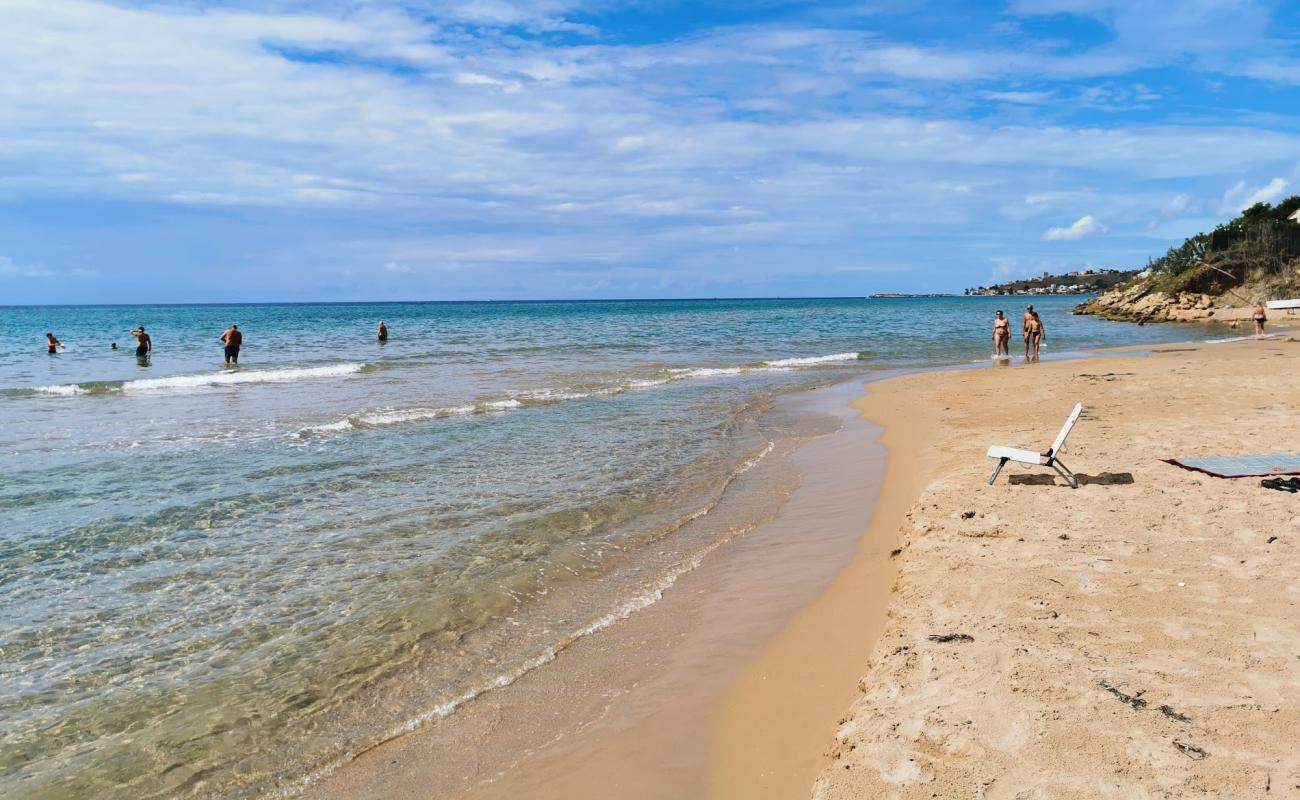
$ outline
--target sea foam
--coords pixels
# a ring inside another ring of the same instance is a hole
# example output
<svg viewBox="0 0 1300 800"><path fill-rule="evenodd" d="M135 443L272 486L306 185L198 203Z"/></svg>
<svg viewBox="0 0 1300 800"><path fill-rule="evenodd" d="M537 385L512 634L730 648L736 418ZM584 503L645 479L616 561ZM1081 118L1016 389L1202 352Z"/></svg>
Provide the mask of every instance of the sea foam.
<svg viewBox="0 0 1300 800"><path fill-rule="evenodd" d="M262 370L246 370L134 380L125 382L121 387L123 392L142 392L166 390L182 390L216 386L244 384L275 383L343 376L359 373L366 367L364 363L341 363L315 367Z"/></svg>
<svg viewBox="0 0 1300 800"><path fill-rule="evenodd" d="M767 367L787 367L808 366L825 363L853 361L859 360L860 354L855 352L809 357L799 357L774 360L764 362Z"/></svg>

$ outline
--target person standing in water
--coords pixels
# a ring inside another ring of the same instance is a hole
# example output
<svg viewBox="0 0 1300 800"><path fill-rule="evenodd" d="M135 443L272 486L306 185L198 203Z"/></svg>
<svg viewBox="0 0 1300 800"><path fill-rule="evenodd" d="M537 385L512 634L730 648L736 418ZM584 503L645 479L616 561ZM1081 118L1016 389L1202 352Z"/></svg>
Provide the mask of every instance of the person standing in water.
<svg viewBox="0 0 1300 800"><path fill-rule="evenodd" d="M135 337L137 344L135 352L136 357L140 359L146 358L151 354L152 346L151 338L146 332L144 326L139 326L129 332Z"/></svg>
<svg viewBox="0 0 1300 800"><path fill-rule="evenodd" d="M1037 312L1031 312L1032 315L1026 324L1027 328L1026 333L1026 358L1030 358L1030 348L1032 343L1032 360L1037 361L1039 358L1039 351L1040 345L1045 335L1045 329Z"/></svg>
<svg viewBox="0 0 1300 800"><path fill-rule="evenodd" d="M995 359L1004 355L1009 356L1010 323L1002 310L997 310L995 316L995 320L993 332L993 337L995 345Z"/></svg>
<svg viewBox="0 0 1300 800"><path fill-rule="evenodd" d="M59 348L63 348L63 344L50 332L47 332L46 336L47 352L50 354L57 354Z"/></svg>
<svg viewBox="0 0 1300 800"><path fill-rule="evenodd" d="M1267 320L1265 306L1261 303L1257 302L1252 309L1252 317L1254 324L1255 332L1255 336L1263 336L1265 332L1265 324Z"/></svg>
<svg viewBox="0 0 1300 800"><path fill-rule="evenodd" d="M380 320L378 324L377 338L380 343L385 343L388 338L388 330L384 321Z"/></svg>
<svg viewBox="0 0 1300 800"><path fill-rule="evenodd" d="M242 344L242 333L238 330L237 325L233 324L221 335L220 339L224 345L225 364L229 365L238 365L239 352Z"/></svg>

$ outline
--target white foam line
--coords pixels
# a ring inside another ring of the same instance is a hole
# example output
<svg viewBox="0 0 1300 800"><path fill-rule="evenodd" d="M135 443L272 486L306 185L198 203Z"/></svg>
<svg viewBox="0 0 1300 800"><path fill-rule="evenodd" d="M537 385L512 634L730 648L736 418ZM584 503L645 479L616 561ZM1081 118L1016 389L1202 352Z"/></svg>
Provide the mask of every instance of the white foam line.
<svg viewBox="0 0 1300 800"><path fill-rule="evenodd" d="M360 372L364 367L364 363L342 363L317 367L246 371L234 371L197 375L188 375L127 381L121 388L125 392L152 391L174 389L181 389L254 383L271 383L350 375Z"/></svg>
<svg viewBox="0 0 1300 800"><path fill-rule="evenodd" d="M733 478L746 473L755 466L774 450L775 442L768 442L765 448L760 452L746 461L733 473Z"/></svg>
<svg viewBox="0 0 1300 800"><path fill-rule="evenodd" d="M32 388L30 391L41 394L56 396L72 396L86 394L86 391L79 386L74 384L56 385L37 387Z"/></svg>
<svg viewBox="0 0 1300 800"><path fill-rule="evenodd" d="M1261 336L1255 335L1247 335L1243 336L1219 339L1215 339L1205 340L1204 343L1210 343L1214 344L1221 343L1227 343L1240 341L1270 339L1274 338L1277 334L1265 334Z"/></svg>
<svg viewBox="0 0 1300 800"><path fill-rule="evenodd" d="M788 358L763 362L770 367L784 367L813 365L818 364L859 360L860 354L856 352L820 356Z"/></svg>

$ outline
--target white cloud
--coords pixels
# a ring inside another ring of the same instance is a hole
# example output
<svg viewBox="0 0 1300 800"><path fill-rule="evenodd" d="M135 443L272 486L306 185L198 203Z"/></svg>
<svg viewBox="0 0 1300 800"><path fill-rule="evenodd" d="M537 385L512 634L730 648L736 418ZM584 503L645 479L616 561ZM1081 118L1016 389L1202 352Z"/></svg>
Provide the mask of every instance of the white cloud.
<svg viewBox="0 0 1300 800"><path fill-rule="evenodd" d="M1038 104L1046 102L1055 96L1053 92L1039 91L984 91L976 93L979 98L997 102L1020 104Z"/></svg>
<svg viewBox="0 0 1300 800"><path fill-rule="evenodd" d="M384 271L388 273L399 274L410 274L415 271L408 265L394 261L390 261L384 264Z"/></svg>
<svg viewBox="0 0 1300 800"><path fill-rule="evenodd" d="M1233 215L1258 203L1270 203L1281 197L1288 184L1286 180L1280 177L1275 177L1266 184L1253 190L1243 181L1239 181L1224 193L1220 211L1226 215Z"/></svg>
<svg viewBox="0 0 1300 800"><path fill-rule="evenodd" d="M1053 227L1044 231L1041 238L1046 241L1063 240L1078 240L1090 236L1105 232L1106 228L1090 215L1085 215L1068 227Z"/></svg>
<svg viewBox="0 0 1300 800"><path fill-rule="evenodd" d="M1190 194L1184 193L1180 193L1171 198L1164 206L1161 213L1166 217L1174 217L1182 215L1190 210L1195 210L1195 198Z"/></svg>
<svg viewBox="0 0 1300 800"><path fill-rule="evenodd" d="M71 270L55 270L40 264L27 264L15 262L12 258L0 255L0 278L43 279L90 278L98 278L100 273L96 270L83 268L75 268Z"/></svg>

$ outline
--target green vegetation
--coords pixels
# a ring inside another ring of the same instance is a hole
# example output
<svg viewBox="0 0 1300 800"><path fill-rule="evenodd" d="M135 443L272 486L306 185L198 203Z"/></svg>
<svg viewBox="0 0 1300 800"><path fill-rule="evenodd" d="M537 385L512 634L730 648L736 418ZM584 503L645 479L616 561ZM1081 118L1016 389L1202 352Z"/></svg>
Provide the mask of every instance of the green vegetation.
<svg viewBox="0 0 1300 800"><path fill-rule="evenodd" d="M1196 234L1148 264L1153 276L1153 288L1170 293L1184 291L1219 293L1248 281L1285 280L1293 261L1300 258L1300 224L1288 218L1300 208L1300 195L1294 195L1274 206L1261 202L1246 209L1237 217L1215 228L1212 232Z"/></svg>

